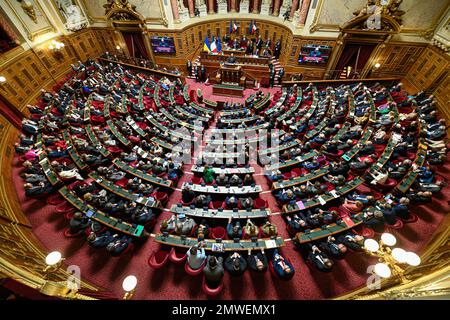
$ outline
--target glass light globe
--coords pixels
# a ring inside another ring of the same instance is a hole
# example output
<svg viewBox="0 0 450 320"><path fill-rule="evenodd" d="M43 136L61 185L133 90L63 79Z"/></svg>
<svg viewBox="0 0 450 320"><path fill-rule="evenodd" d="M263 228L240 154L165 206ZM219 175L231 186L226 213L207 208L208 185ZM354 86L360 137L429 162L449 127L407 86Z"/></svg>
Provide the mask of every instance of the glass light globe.
<svg viewBox="0 0 450 320"><path fill-rule="evenodd" d="M378 251L379 247L379 246L378 242L373 239L366 239L364 242L364 246L367 250L371 252L375 252Z"/></svg>
<svg viewBox="0 0 450 320"><path fill-rule="evenodd" d="M49 45L49 49L52 50L54 49L54 46L53 45Z"/></svg>
<svg viewBox="0 0 450 320"><path fill-rule="evenodd" d="M388 233L384 233L381 235L381 239L385 245L386 244L388 246L394 246L396 243L396 239L392 234Z"/></svg>
<svg viewBox="0 0 450 320"><path fill-rule="evenodd" d="M57 251L52 251L54 252L49 253L46 258L45 261L48 266L52 266L55 265L61 261L62 257L61 253Z"/></svg>
<svg viewBox="0 0 450 320"><path fill-rule="evenodd" d="M6 80L7 79L3 76L0 76L0 82L5 82Z"/></svg>
<svg viewBox="0 0 450 320"><path fill-rule="evenodd" d="M389 278L391 275L391 271L387 264L381 263L377 263L374 268L374 272L379 276L383 278Z"/></svg>
<svg viewBox="0 0 450 320"><path fill-rule="evenodd" d="M66 45L64 43L60 43L60 46L63 47Z"/></svg>
<svg viewBox="0 0 450 320"><path fill-rule="evenodd" d="M406 261L406 251L404 249L398 248L394 248L392 251L392 255L394 259L400 263L405 263Z"/></svg>
<svg viewBox="0 0 450 320"><path fill-rule="evenodd" d="M378 68L382 65L379 63L377 63L374 65L376 69L377 68Z"/></svg>
<svg viewBox="0 0 450 320"><path fill-rule="evenodd" d="M127 276L123 281L123 283L122 285L123 289L127 292L134 290L137 284L137 278L133 275L129 275L131 276Z"/></svg>
<svg viewBox="0 0 450 320"><path fill-rule="evenodd" d="M418 266L421 262L421 260L419 256L413 252L406 252L405 255L405 262L412 266Z"/></svg>
<svg viewBox="0 0 450 320"><path fill-rule="evenodd" d="M116 47L117 50L120 50L121 47L118 45Z"/></svg>

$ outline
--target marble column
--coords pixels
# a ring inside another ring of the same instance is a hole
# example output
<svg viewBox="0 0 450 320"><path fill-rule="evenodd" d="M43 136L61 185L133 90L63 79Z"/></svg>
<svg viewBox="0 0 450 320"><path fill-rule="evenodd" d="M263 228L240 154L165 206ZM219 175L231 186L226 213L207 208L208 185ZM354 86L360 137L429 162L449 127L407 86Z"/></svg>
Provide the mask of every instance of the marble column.
<svg viewBox="0 0 450 320"><path fill-rule="evenodd" d="M208 14L215 14L214 8L215 2L214 0L208 0Z"/></svg>
<svg viewBox="0 0 450 320"><path fill-rule="evenodd" d="M172 11L174 22L175 23L180 23L180 20L178 8L178 1L176 0L170 0L171 2Z"/></svg>
<svg viewBox="0 0 450 320"><path fill-rule="evenodd" d="M299 25L304 25L306 21L308 13L311 0L303 0L303 2L300 11L299 21Z"/></svg>
<svg viewBox="0 0 450 320"><path fill-rule="evenodd" d="M232 13L236 13L237 11L236 0L230 0L230 12Z"/></svg>
<svg viewBox="0 0 450 320"><path fill-rule="evenodd" d="M191 18L195 17L194 10L194 0L188 0L188 5L189 15Z"/></svg>
<svg viewBox="0 0 450 320"><path fill-rule="evenodd" d="M291 9L289 19L291 22L293 18L297 7L299 3L299 0L293 0Z"/></svg>
<svg viewBox="0 0 450 320"><path fill-rule="evenodd" d="M274 2L273 11L272 15L275 16L279 16L280 2L280 0L275 0Z"/></svg>
<svg viewBox="0 0 450 320"><path fill-rule="evenodd" d="M252 13L257 14L259 13L259 6L260 0L254 0L253 3Z"/></svg>

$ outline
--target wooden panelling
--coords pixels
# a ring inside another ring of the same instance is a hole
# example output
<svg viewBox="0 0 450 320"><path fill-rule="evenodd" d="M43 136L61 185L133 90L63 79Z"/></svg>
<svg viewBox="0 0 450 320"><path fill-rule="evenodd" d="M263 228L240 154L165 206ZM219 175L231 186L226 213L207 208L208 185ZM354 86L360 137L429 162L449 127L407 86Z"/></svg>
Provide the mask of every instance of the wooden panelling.
<svg viewBox="0 0 450 320"><path fill-rule="evenodd" d="M413 86L420 90L427 90L437 80L442 77L443 74L448 71L449 63L449 59L444 53L439 50L432 47L427 47L420 56L409 71L406 78Z"/></svg>
<svg viewBox="0 0 450 320"><path fill-rule="evenodd" d="M20 110L24 110L26 104L33 103L36 98L39 94L39 89L43 88L50 89L59 79L70 71L70 64L75 63L79 60L85 61L87 58L96 57L106 51L115 51L116 45L120 43L119 35L111 29L88 29L63 37L51 39L62 42L66 45L61 51L56 52L48 49L51 40L45 42L24 52L22 48L12 50L17 54L14 56L0 56L8 61L0 66L0 75L4 76L7 80L4 84L0 85L0 94L3 96Z"/></svg>
<svg viewBox="0 0 450 320"><path fill-rule="evenodd" d="M372 77L400 76L404 76L413 65L426 48L426 45L419 43L415 44L389 43L381 50L378 56L373 58L375 63L380 63L381 67L372 73Z"/></svg>

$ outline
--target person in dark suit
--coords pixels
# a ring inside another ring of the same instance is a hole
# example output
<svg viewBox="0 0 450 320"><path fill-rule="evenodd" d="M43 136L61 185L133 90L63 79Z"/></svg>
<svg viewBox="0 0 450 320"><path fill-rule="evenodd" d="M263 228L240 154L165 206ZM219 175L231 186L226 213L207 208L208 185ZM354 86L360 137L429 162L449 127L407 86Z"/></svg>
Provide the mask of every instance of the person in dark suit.
<svg viewBox="0 0 450 320"><path fill-rule="evenodd" d="M188 73L188 76L191 76L192 74L192 62L189 60L188 60L186 65Z"/></svg>
<svg viewBox="0 0 450 320"><path fill-rule="evenodd" d="M228 220L227 229L226 227L228 238L230 239L234 239L236 238L241 239L242 237L242 233L243 231L239 221L235 221L237 222L233 225L232 223L232 219L231 216Z"/></svg>
<svg viewBox="0 0 450 320"><path fill-rule="evenodd" d="M275 79L275 72L273 68L271 68L269 74L269 84L271 88L273 88Z"/></svg>
<svg viewBox="0 0 450 320"><path fill-rule="evenodd" d="M207 78L206 75L206 70L205 66L201 66L201 81L204 82L205 82Z"/></svg>
<svg viewBox="0 0 450 320"><path fill-rule="evenodd" d="M267 269L268 265L268 261L266 255L265 256L263 249L262 251L254 252L253 253L251 249L249 249L247 261L248 261L248 265L251 270L258 272L265 272Z"/></svg>
<svg viewBox="0 0 450 320"><path fill-rule="evenodd" d="M83 231L88 227L89 223L89 219L86 217L80 212L75 212L73 218L69 221L70 231L73 234L75 234Z"/></svg>
<svg viewBox="0 0 450 320"><path fill-rule="evenodd" d="M363 236L355 234L350 232L344 235L339 235L337 238L337 242L343 244L348 248L355 251L360 251L363 249L364 245L364 240L365 240Z"/></svg>
<svg viewBox="0 0 450 320"><path fill-rule="evenodd" d="M272 260L272 264L275 272L280 278L284 278L287 279L292 277L295 272L295 270L292 264L279 253L277 249L275 249Z"/></svg>
<svg viewBox="0 0 450 320"><path fill-rule="evenodd" d="M206 265L203 270L204 276L208 287L213 288L217 288L222 280L224 274L223 261L223 257L219 256L218 258L214 256L209 256Z"/></svg>
<svg viewBox="0 0 450 320"><path fill-rule="evenodd" d="M189 203L194 200L195 196L195 192L188 186L186 186L182 191L182 199L184 203Z"/></svg>
<svg viewBox="0 0 450 320"><path fill-rule="evenodd" d="M331 236L329 236L326 242L322 242L318 245L320 249L324 251L332 257L336 258L340 258L346 253L347 249L345 245L341 243L337 243L335 238Z"/></svg>
<svg viewBox="0 0 450 320"><path fill-rule="evenodd" d="M255 45L256 45L257 52L259 55L259 53L262 48L264 42L261 37L261 36L260 34L257 40Z"/></svg>
<svg viewBox="0 0 450 320"><path fill-rule="evenodd" d="M330 272L334 264L332 260L323 252L315 245L311 245L311 250L308 255L308 258L314 265L318 270L324 272Z"/></svg>
<svg viewBox="0 0 450 320"><path fill-rule="evenodd" d="M124 235L122 238L109 243L106 247L106 249L112 256L116 256L119 255L125 251L129 246L132 242L132 238L128 237Z"/></svg>
<svg viewBox="0 0 450 320"><path fill-rule="evenodd" d="M285 72L284 68L280 68L278 76L278 84L281 85L282 83L282 79L284 76Z"/></svg>
<svg viewBox="0 0 450 320"><path fill-rule="evenodd" d="M225 261L225 269L233 276L238 276L242 275L245 271L247 267L247 262L245 258L240 254L238 252L234 252L234 253L228 256Z"/></svg>
<svg viewBox="0 0 450 320"><path fill-rule="evenodd" d="M227 62L228 63L232 64L236 63L236 58L232 52L231 55L228 57Z"/></svg>
<svg viewBox="0 0 450 320"><path fill-rule="evenodd" d="M113 242L118 236L117 234L113 235L108 231L100 235L97 235L93 232L91 232L87 238L87 241L90 246L96 248L106 247L109 243Z"/></svg>
<svg viewBox="0 0 450 320"><path fill-rule="evenodd" d="M275 46L274 51L274 55L276 59L280 59L279 58L281 51L281 40L278 40Z"/></svg>

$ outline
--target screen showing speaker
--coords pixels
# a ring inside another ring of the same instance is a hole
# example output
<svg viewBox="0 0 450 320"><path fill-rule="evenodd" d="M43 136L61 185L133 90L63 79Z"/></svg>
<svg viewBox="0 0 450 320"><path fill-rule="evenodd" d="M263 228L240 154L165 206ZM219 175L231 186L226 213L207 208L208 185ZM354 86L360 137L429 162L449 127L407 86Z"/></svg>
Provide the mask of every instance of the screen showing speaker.
<svg viewBox="0 0 450 320"><path fill-rule="evenodd" d="M155 37L151 37L151 42L152 48L154 53L174 53L176 52L173 37L161 37L157 36Z"/></svg>
<svg viewBox="0 0 450 320"><path fill-rule="evenodd" d="M298 60L299 64L319 65L323 65L327 63L329 59L332 49L333 48L329 46L315 45L306 45L301 47L301 51Z"/></svg>

